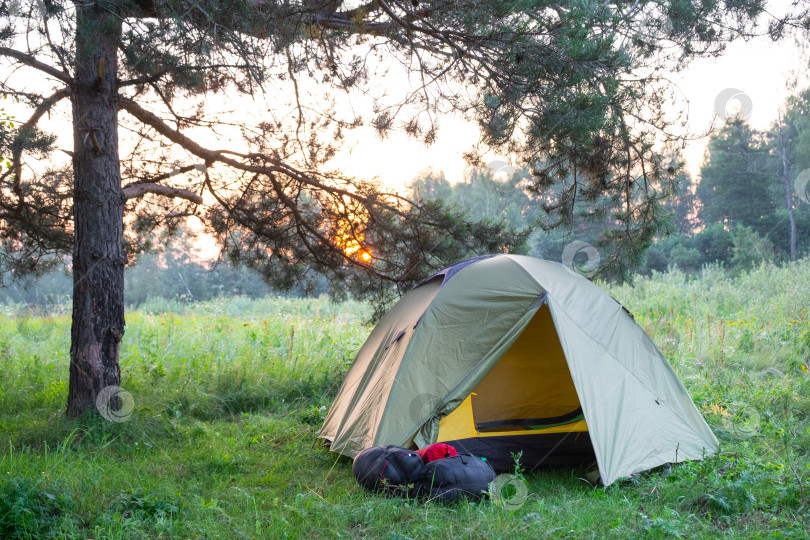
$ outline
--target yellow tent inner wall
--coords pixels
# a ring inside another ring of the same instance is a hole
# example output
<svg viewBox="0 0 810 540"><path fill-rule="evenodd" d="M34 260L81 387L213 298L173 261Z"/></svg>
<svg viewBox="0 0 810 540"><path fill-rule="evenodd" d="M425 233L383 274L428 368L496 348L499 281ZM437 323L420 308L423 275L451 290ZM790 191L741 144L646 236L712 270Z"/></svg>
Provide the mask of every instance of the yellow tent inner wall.
<svg viewBox="0 0 810 540"><path fill-rule="evenodd" d="M585 419L563 425L533 430L512 426L478 432L475 423L499 421L550 418L565 415L581 407L548 307L544 304L539 309L516 342L466 399L450 414L440 420L438 442L481 436L496 436L587 431Z"/></svg>

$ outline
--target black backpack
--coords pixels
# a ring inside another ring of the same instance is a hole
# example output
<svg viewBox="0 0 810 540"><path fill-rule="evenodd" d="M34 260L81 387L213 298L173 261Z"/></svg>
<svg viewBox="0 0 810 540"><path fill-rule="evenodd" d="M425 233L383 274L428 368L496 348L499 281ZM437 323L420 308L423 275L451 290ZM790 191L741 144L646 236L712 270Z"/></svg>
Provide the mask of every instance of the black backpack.
<svg viewBox="0 0 810 540"><path fill-rule="evenodd" d="M462 499L478 500L485 496L489 489L489 485L495 478L494 470L487 462L470 454L463 454L433 461L427 464L413 451L393 445L368 448L362 451L355 457L352 469L358 483L367 489L392 495L401 495L450 502Z"/></svg>

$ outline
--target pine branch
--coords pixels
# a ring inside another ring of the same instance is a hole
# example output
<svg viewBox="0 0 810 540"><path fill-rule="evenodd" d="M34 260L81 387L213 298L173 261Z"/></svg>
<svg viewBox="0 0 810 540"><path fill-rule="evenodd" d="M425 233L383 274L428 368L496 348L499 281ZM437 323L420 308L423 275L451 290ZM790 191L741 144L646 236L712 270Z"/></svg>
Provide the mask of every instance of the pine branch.
<svg viewBox="0 0 810 540"><path fill-rule="evenodd" d="M206 148L166 124L161 118L132 101L125 99L119 99L119 106L139 121L151 127L172 142L180 146L192 154L204 160L207 165L219 162L245 172L270 176L281 174L316 189L321 190L332 195L343 196L357 201L367 206L374 206L384 208L404 218L405 214L401 209L377 200L373 201L357 193L324 183L276 158L263 154L251 154L248 158L259 159L269 164L248 163L226 156L225 152ZM399 196L391 195L401 201L411 202Z"/></svg>
<svg viewBox="0 0 810 540"><path fill-rule="evenodd" d="M249 67L245 64L231 63L218 63L216 64L207 64L203 66L184 66L160 70L150 74L130 79L123 80L118 82L117 87L121 88L129 86L149 84L158 82L163 78L170 74L193 72L203 72L209 70L233 68L244 68Z"/></svg>
<svg viewBox="0 0 810 540"><path fill-rule="evenodd" d="M29 119L19 128L18 133L21 134L34 128L42 117L58 102L70 96L70 88L62 88L46 98L38 105ZM22 145L17 145L12 154L12 169L14 176L12 189L18 198L19 208L24 204L21 186L22 168Z"/></svg>
<svg viewBox="0 0 810 540"><path fill-rule="evenodd" d="M314 11L300 10L289 14L302 16L300 22L304 27L313 27L325 29L342 30L358 34L383 35L399 27L391 21L381 22L371 22L365 18L378 10L380 6L373 0L365 4L346 11L338 11L328 8L328 4L334 3L325 1L323 7L328 9ZM156 8L154 0L137 0L135 9L126 13L126 17L139 18L148 18L161 17L160 11ZM243 0L244 4L261 13L267 13L279 6L266 0ZM239 33L262 39L266 39L270 37L264 28L257 28L249 31L245 28L239 28Z"/></svg>
<svg viewBox="0 0 810 540"><path fill-rule="evenodd" d="M402 209L383 202L379 199L370 199L358 193L326 184L309 175L294 168L278 159L262 154L251 154L243 157L247 163L226 155L224 151L212 150L202 146L168 125L156 115L128 99L119 99L119 106L139 121L152 128L172 142L194 155L204 160L208 167L218 162L244 172L262 175L268 180L278 200L290 214L298 230L297 234L312 256L317 258L318 249L309 241L308 236L346 263L362 269L369 274L386 281L397 281L397 278L382 273L367 264L354 259L302 214L298 203L285 190L285 186L279 178L287 177L301 185L315 188L330 195L336 200L351 199L369 209L387 210L404 219L410 217ZM206 186L218 203L232 215L237 214L231 206L216 190L206 171ZM252 224L237 218L241 226L252 228ZM130 184L127 188L135 189L145 184ZM329 262L323 261L323 266L328 266ZM259 164L262 160L269 164ZM252 232L261 235L258 230Z"/></svg>
<svg viewBox="0 0 810 540"><path fill-rule="evenodd" d="M0 47L0 56L4 56L13 58L24 64L34 68L54 77L60 80L69 86L73 84L73 80L68 74L42 62L41 62L32 56L10 48Z"/></svg>
<svg viewBox="0 0 810 540"><path fill-rule="evenodd" d="M187 200L197 204L203 204L203 198L198 194L190 190L152 183L139 183L127 185L123 188L123 192L127 200L144 196L145 194L150 193L172 198L179 198Z"/></svg>

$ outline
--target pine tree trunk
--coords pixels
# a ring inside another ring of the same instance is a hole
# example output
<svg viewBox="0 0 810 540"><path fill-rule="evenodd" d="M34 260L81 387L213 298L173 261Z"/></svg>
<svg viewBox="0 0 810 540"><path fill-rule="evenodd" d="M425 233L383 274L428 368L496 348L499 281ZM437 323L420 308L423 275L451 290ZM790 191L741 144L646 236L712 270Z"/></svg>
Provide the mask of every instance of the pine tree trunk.
<svg viewBox="0 0 810 540"><path fill-rule="evenodd" d="M71 92L74 134L74 154L73 158L74 188L73 306L71 336L69 389L66 412L70 416L78 416L95 408L97 395L105 387L120 384L119 347L124 331L124 267L126 260L123 239L123 215L125 200L121 186L117 126L117 49L121 36L121 18L94 3L76 3L76 47L75 84Z"/></svg>

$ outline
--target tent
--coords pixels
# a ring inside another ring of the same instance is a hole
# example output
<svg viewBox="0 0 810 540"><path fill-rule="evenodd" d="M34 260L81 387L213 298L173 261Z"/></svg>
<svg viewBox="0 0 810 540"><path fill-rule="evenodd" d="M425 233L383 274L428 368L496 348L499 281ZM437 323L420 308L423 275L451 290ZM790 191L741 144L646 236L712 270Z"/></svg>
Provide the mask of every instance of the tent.
<svg viewBox="0 0 810 540"><path fill-rule="evenodd" d="M603 483L608 486L617 479L667 463L701 458L717 451L718 443L675 372L631 314L599 287L561 264L520 255L494 255L468 260L442 270L407 293L382 318L359 351L340 388L319 435L333 451L352 457L369 446L386 445L420 448L443 441L463 451L486 457L496 470L510 470L514 463L511 453L523 452L521 460L524 467L573 464L596 460Z"/></svg>

